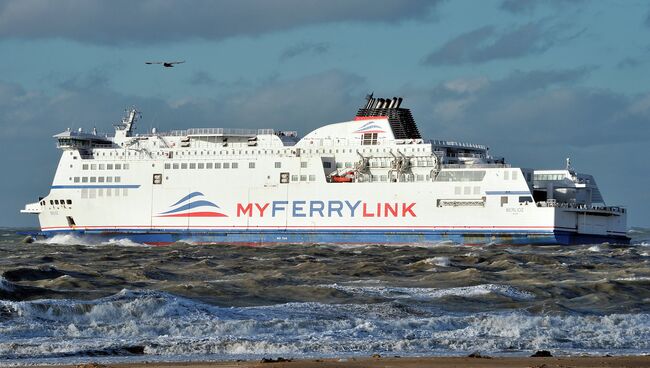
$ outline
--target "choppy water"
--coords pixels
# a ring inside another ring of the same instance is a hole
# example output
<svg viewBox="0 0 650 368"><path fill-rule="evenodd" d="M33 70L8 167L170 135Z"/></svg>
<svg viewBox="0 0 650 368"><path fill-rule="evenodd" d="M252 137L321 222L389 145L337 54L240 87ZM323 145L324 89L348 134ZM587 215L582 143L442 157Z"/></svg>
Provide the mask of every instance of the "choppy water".
<svg viewBox="0 0 650 368"><path fill-rule="evenodd" d="M281 356L290 357L369 355L375 353L394 355L463 355L475 351L491 354L525 354L544 348L559 354L646 354L650 352L650 230L632 229L633 245L622 248L605 244L574 246L493 246L473 247L447 243L412 247L305 245L274 246L261 248L180 244L164 247L152 247L125 242L90 243L78 238L63 236L33 244L22 244L13 230L0 230L0 364L69 360L88 358L114 360L234 359Z"/></svg>

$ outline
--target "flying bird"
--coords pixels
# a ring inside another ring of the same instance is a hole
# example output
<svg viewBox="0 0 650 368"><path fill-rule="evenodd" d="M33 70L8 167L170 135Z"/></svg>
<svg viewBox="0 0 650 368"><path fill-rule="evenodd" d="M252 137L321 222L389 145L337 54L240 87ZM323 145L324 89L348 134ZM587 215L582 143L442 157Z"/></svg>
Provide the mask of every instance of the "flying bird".
<svg viewBox="0 0 650 368"><path fill-rule="evenodd" d="M163 66L164 67L169 68L174 66L174 64L180 64L186 62L184 61L174 61L170 62L158 61L153 61L151 62L146 62L144 63L149 65L154 64L162 64Z"/></svg>

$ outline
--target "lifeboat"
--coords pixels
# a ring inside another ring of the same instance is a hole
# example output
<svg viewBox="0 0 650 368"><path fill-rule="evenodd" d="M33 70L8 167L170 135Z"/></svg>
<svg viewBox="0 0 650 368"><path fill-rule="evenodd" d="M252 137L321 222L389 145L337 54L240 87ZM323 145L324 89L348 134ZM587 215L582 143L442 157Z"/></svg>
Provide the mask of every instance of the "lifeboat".
<svg viewBox="0 0 650 368"><path fill-rule="evenodd" d="M331 176L332 182L340 183L351 182L353 181L353 177L354 173L352 171L348 171L350 172L347 172L342 175L333 175Z"/></svg>

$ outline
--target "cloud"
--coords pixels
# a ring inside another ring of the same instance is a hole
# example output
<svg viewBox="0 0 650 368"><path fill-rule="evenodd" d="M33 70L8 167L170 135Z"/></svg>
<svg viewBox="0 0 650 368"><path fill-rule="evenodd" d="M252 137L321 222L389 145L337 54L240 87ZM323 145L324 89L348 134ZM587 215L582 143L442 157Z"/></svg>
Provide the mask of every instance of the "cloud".
<svg viewBox="0 0 650 368"><path fill-rule="evenodd" d="M191 2L163 0L145 0L141 1L121 0L104 1L98 0L0 0L0 38L16 37L25 39L64 38L86 43L111 44L146 44L185 40L194 38L216 40L237 36L252 36L310 25L337 22L374 22L393 23L408 19L428 19L433 8L442 0L397 0L378 4L371 0L359 0L355 1L339 0L322 1L316 0L281 0L271 1L249 0L227 1L196 0Z"/></svg>
<svg viewBox="0 0 650 368"><path fill-rule="evenodd" d="M301 43L294 45L283 50L280 56L280 60L285 61L292 58L307 54L318 55L324 54L329 51L329 44L324 42L315 43L311 42L301 42Z"/></svg>
<svg viewBox="0 0 650 368"><path fill-rule="evenodd" d="M572 5L584 2L584 0L516 0L503 0L500 5L500 9L501 9L514 14L533 13L538 6L547 5L554 7L562 7L568 5Z"/></svg>
<svg viewBox="0 0 650 368"><path fill-rule="evenodd" d="M650 94L629 96L602 89L579 87L579 82L590 74L594 68L585 67L571 70L530 71L517 71L502 79L485 81L480 79L479 88L459 90L450 86L456 85L457 81L444 81L428 92L432 107L428 109L429 119L438 122L436 136L450 138L489 141L490 145L505 147L519 146L522 150L533 145L586 147L616 143L639 142L650 140Z"/></svg>
<svg viewBox="0 0 650 368"><path fill-rule="evenodd" d="M188 79L189 84L197 86L203 85L206 86L211 86L215 84L216 82L212 76L211 75L211 74L205 71L196 71L190 76L189 81Z"/></svg>
<svg viewBox="0 0 650 368"><path fill-rule="evenodd" d="M501 59L510 59L542 53L557 43L576 37L580 33L568 36L561 36L564 26L550 27L544 20L525 24L508 31L498 31L494 26L485 26L462 34L448 41L426 57L423 64L432 65L451 65L481 63Z"/></svg>
<svg viewBox="0 0 650 368"><path fill-rule="evenodd" d="M151 127L158 127L159 131L195 127L213 127L217 125L238 128L269 128L299 131L303 135L325 123L352 119L358 107L364 102L365 80L356 75L336 70L328 71L290 80L272 79L234 90L227 89L215 98L185 98L171 101L156 97L148 98L123 94L102 82L92 83L102 79L93 72L59 83L55 92L29 90L18 84L0 80L0 128L4 132L0 138L0 156L12 158L4 161L4 170L12 173L13 180L0 180L0 200L4 204L0 210L0 225L24 225L32 223L28 217L17 215L17 211L26 203L35 201L38 196L47 193L60 154L54 146L51 136L68 128L83 127L90 130L94 125L101 131L112 131L111 123L119 121L124 108L134 105L143 112L143 118L139 123L137 132L145 132Z"/></svg>

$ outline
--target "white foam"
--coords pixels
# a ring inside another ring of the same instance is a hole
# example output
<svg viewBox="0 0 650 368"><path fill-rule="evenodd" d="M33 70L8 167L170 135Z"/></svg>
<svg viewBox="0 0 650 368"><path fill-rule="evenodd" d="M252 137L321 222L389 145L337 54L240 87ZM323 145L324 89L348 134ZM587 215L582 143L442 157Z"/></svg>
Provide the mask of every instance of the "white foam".
<svg viewBox="0 0 650 368"><path fill-rule="evenodd" d="M37 239L34 243L57 245L93 245L89 240L79 236L72 234L57 234L53 236L43 239Z"/></svg>
<svg viewBox="0 0 650 368"><path fill-rule="evenodd" d="M588 251L595 252L600 252L601 250L600 246L596 245L593 245L588 248Z"/></svg>
<svg viewBox="0 0 650 368"><path fill-rule="evenodd" d="M473 297L491 294L500 295L516 300L527 300L534 299L534 295L530 293L508 285L490 284L485 284L473 286L448 288L426 288L404 287L374 286L356 286L348 285L331 284L321 286L335 289L355 294L360 294L368 296L375 296L396 299L411 298L419 300L433 299L451 296Z"/></svg>
<svg viewBox="0 0 650 368"><path fill-rule="evenodd" d="M439 313L393 303L331 305L318 303L292 303L259 307L221 308L158 292L137 292L125 290L115 295L92 301L66 300L45 300L25 302L0 301L0 308L12 311L0 326L0 359L15 357L35 358L137 345L144 347L145 359L152 355L188 357L207 354L216 359L254 358L267 355L299 357L310 356L347 356L372 352L408 355L463 354L478 350L482 352L531 351L542 349L569 351L595 351L602 349L639 354L650 349L650 314L574 315L534 315L520 311L500 313Z"/></svg>
<svg viewBox="0 0 650 368"><path fill-rule="evenodd" d="M435 257L423 259L421 262L428 264L433 265L440 267L449 267L450 265L450 261L448 257L444 257L440 256L439 257Z"/></svg>
<svg viewBox="0 0 650 368"><path fill-rule="evenodd" d="M650 281L650 277L644 276L639 276L635 277L631 277L619 278L613 280L615 281Z"/></svg>
<svg viewBox="0 0 650 368"><path fill-rule="evenodd" d="M147 246L144 244L138 243L126 238L111 238L107 240L100 237L78 235L76 234L57 234L51 237L43 239L38 239L35 243L54 245L80 245L89 247L106 246Z"/></svg>
<svg viewBox="0 0 650 368"><path fill-rule="evenodd" d="M114 245L128 247L138 247L147 246L146 244L138 243L131 240L127 238L112 238L107 241L101 243L101 245Z"/></svg>

